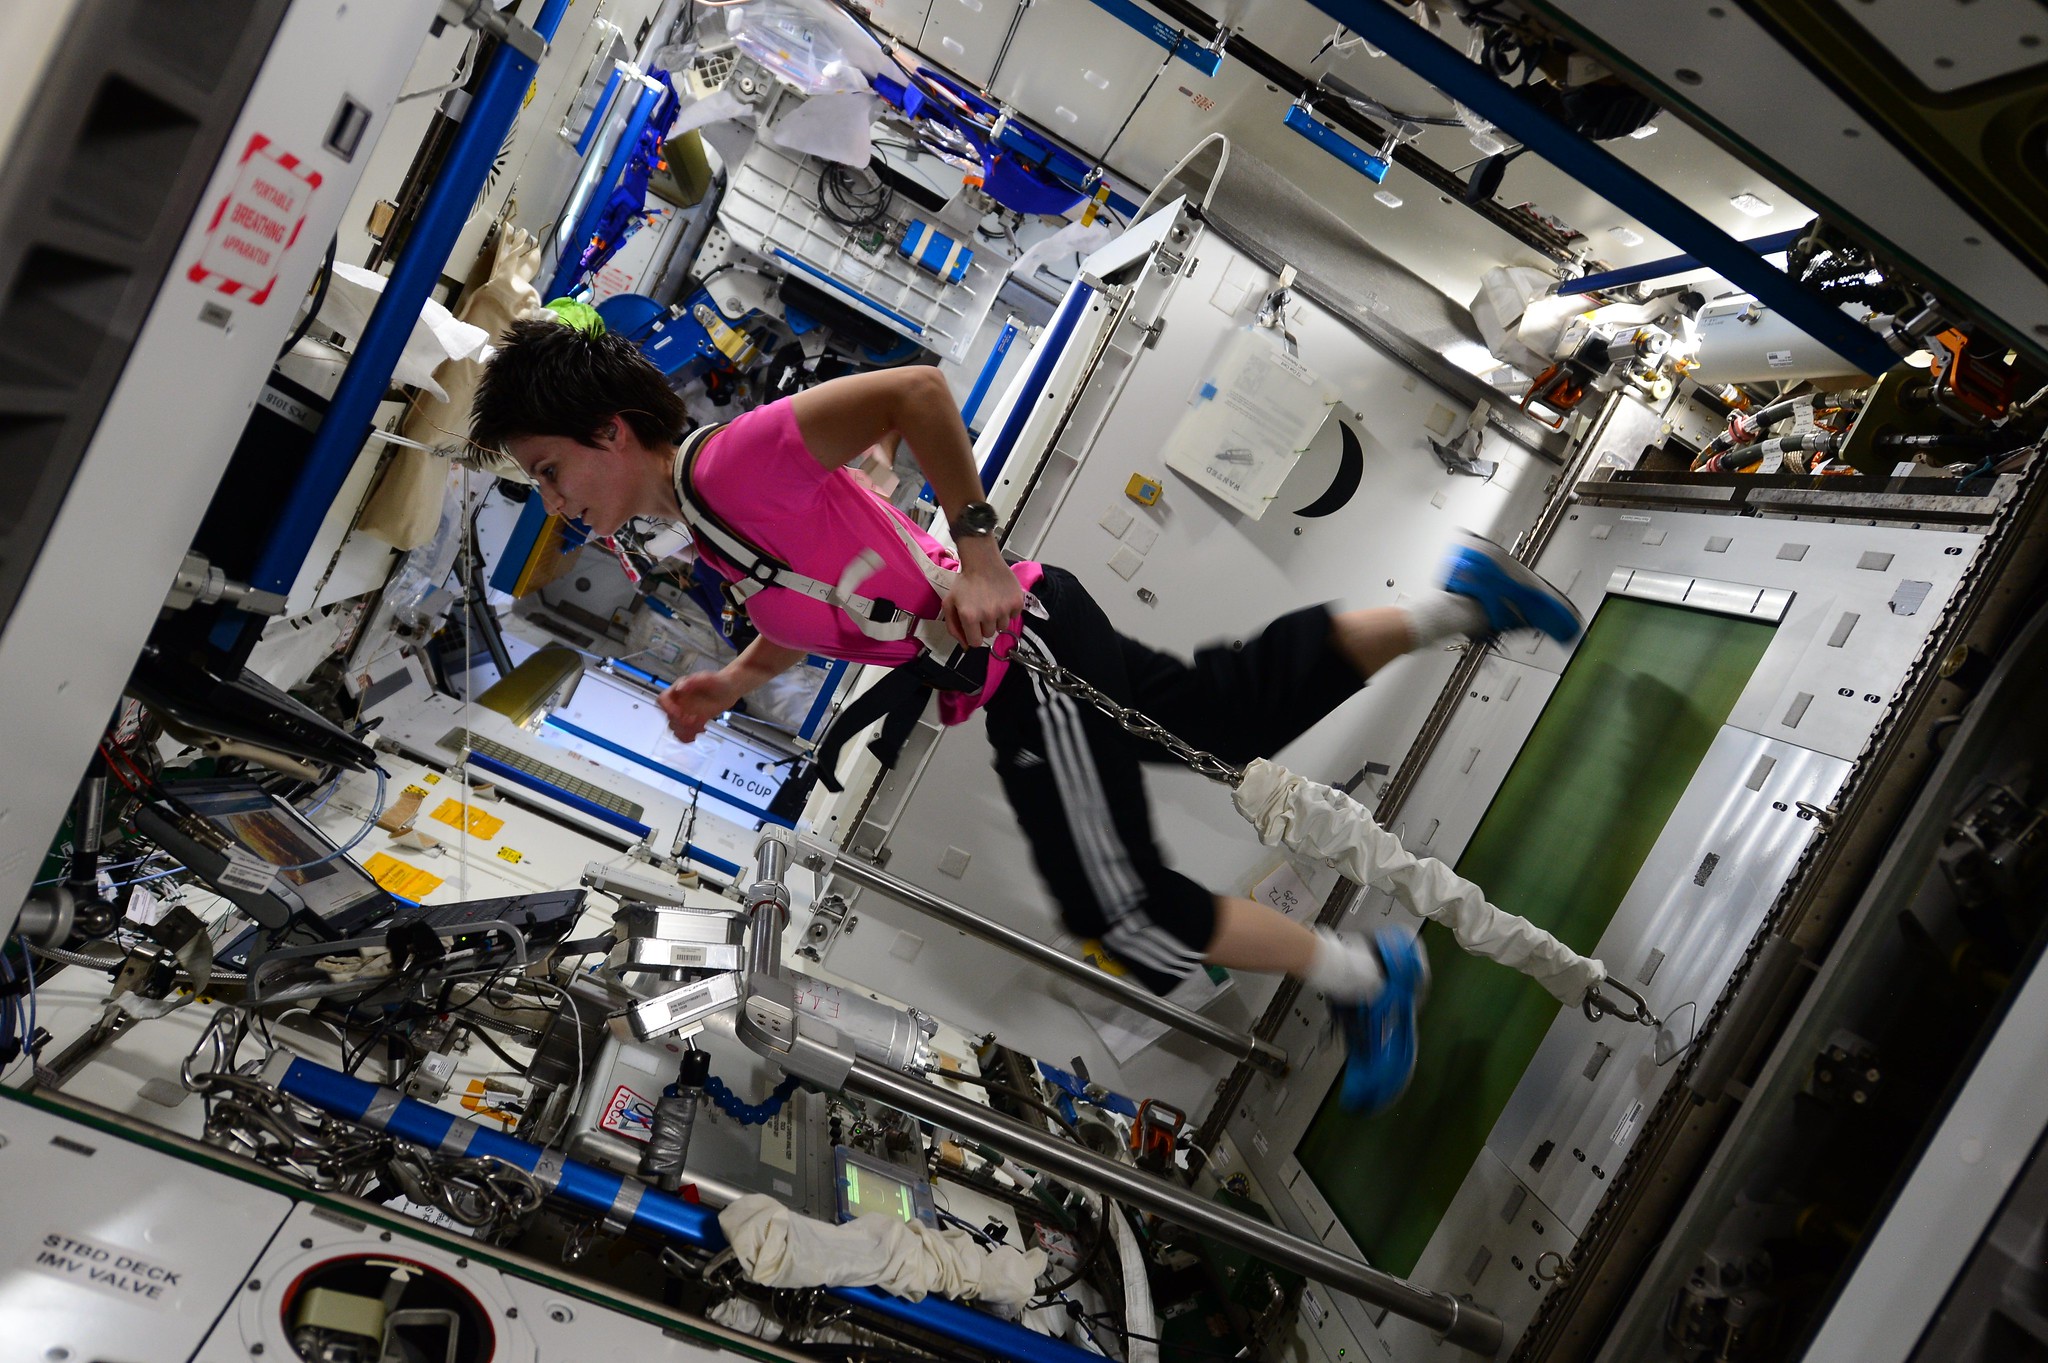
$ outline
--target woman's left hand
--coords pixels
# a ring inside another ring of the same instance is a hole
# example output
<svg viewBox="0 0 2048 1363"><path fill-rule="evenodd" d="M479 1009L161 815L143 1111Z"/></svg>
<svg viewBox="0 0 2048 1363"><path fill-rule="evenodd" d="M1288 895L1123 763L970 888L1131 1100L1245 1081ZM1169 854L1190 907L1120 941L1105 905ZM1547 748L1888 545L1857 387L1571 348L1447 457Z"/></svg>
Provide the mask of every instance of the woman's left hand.
<svg viewBox="0 0 2048 1363"><path fill-rule="evenodd" d="M957 582L942 604L942 615L952 636L966 648L978 648L990 642L999 630L1020 614L1024 606L1024 593L1014 574L991 542L985 550L967 549Z"/></svg>

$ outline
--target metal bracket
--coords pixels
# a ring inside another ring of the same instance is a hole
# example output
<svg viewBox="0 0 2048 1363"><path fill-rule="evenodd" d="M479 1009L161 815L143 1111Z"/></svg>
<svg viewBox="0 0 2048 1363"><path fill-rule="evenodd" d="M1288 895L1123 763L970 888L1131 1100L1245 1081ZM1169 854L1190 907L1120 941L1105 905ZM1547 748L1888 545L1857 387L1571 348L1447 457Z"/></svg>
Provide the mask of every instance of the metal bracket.
<svg viewBox="0 0 2048 1363"><path fill-rule="evenodd" d="M811 962L822 962L824 954L829 951L849 919L851 906L843 895L829 892L814 901L802 943L796 949L796 955ZM814 864L813 869L820 869Z"/></svg>
<svg viewBox="0 0 2048 1363"><path fill-rule="evenodd" d="M1498 461L1477 459L1476 455L1481 444L1480 431L1475 427L1453 444L1446 444L1433 438L1428 439L1429 447L1448 473L1491 479L1498 470Z"/></svg>
<svg viewBox="0 0 2048 1363"><path fill-rule="evenodd" d="M442 0L436 20L436 32L444 24L462 24L503 41L537 64L545 57L549 44L538 32L516 18L508 18L485 0Z"/></svg>

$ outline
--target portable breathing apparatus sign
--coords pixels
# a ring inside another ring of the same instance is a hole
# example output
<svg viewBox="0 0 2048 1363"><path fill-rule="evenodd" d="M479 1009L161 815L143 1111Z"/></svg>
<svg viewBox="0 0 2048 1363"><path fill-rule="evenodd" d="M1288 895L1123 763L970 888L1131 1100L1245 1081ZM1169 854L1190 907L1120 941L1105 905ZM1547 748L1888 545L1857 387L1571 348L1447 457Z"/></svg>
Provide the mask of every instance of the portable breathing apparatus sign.
<svg viewBox="0 0 2048 1363"><path fill-rule="evenodd" d="M259 306L266 302L277 278L279 263L301 233L310 199L323 180L318 171L304 167L298 157L273 146L265 134L252 134L241 158L234 183L213 212L199 259L186 270L188 279Z"/></svg>

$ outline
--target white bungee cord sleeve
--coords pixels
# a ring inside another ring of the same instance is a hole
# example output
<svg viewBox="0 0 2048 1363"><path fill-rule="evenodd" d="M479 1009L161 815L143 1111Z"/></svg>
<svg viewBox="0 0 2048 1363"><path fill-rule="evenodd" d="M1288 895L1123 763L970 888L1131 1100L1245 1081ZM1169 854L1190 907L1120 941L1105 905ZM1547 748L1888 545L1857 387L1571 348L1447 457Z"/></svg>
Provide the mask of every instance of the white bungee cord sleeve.
<svg viewBox="0 0 2048 1363"><path fill-rule="evenodd" d="M1342 792L1309 780L1261 758L1248 764L1233 796L1237 809L1257 830L1262 841L1328 862L1355 882L1388 890L1403 906L1450 929L1461 949L1526 973L1566 1006L1580 1006L1589 989L1607 979L1602 962L1577 954L1547 931L1488 902L1479 886L1461 878L1439 860L1414 856L1396 837L1375 823L1367 810Z"/></svg>

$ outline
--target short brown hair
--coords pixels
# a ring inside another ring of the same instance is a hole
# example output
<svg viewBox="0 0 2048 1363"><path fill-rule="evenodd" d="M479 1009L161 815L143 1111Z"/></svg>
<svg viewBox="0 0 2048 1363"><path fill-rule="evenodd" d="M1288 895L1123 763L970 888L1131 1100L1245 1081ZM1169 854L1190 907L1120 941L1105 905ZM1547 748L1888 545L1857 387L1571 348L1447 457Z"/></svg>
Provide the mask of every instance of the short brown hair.
<svg viewBox="0 0 2048 1363"><path fill-rule="evenodd" d="M471 439L489 449L500 450L510 438L552 434L595 446L599 430L614 417L625 419L644 444L656 448L679 441L686 433L688 415L681 399L635 344L613 333L592 334L550 318L514 321L481 377L470 415Z"/></svg>

